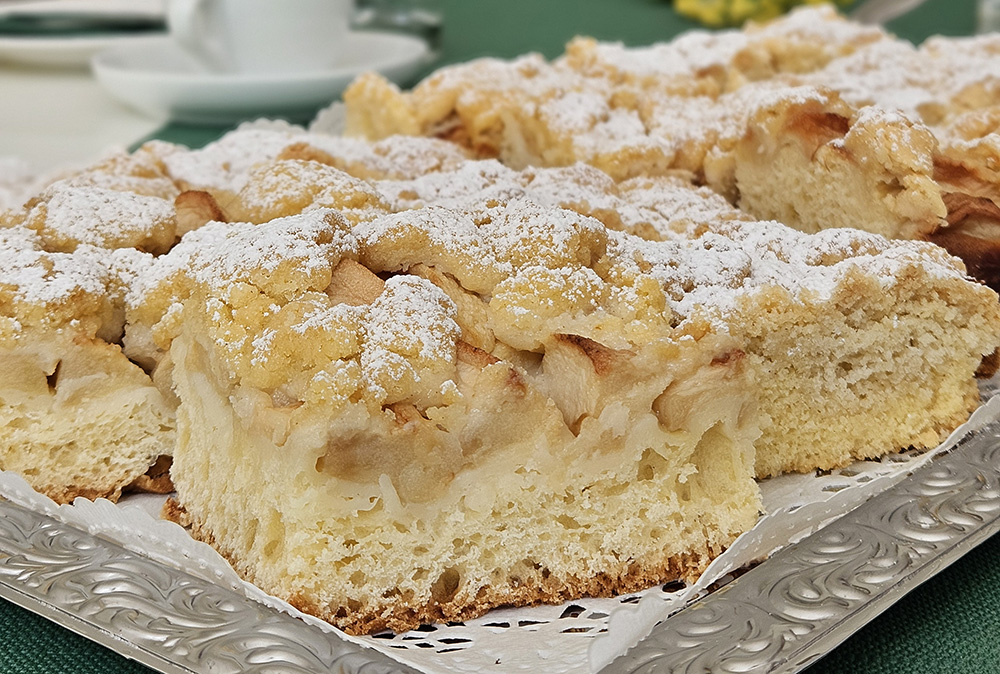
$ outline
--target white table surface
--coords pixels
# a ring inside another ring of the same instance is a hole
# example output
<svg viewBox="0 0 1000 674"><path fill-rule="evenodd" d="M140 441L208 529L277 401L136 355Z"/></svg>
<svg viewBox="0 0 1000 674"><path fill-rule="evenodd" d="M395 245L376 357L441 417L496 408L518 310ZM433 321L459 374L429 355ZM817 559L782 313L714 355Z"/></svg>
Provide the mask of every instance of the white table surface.
<svg viewBox="0 0 1000 674"><path fill-rule="evenodd" d="M40 173L89 163L112 149L125 147L147 136L162 126L166 120L144 116L119 104L104 92L86 69L70 70L27 66L0 61L0 160L6 163L19 162L29 172Z"/></svg>

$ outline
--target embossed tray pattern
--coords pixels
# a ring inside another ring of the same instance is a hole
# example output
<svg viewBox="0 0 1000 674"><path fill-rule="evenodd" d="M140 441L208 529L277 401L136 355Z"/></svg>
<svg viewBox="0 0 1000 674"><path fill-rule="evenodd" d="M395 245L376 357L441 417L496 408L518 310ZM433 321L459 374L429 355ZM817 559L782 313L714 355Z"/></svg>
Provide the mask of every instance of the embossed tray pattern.
<svg viewBox="0 0 1000 674"><path fill-rule="evenodd" d="M787 547L743 575L660 623L640 644L602 670L606 674L669 672L792 672L801 670L912 589L1000 529L1000 420L965 436L952 451L798 543ZM0 595L159 671L171 673L286 672L411 673L415 670L263 604L251 601L233 590L173 568L11 502L0 499Z"/></svg>

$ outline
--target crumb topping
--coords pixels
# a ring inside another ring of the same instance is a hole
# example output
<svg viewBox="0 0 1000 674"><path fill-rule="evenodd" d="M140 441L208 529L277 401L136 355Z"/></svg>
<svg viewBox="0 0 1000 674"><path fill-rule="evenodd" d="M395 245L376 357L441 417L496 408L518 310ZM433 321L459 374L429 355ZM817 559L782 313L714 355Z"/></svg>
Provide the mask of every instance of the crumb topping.
<svg viewBox="0 0 1000 674"><path fill-rule="evenodd" d="M175 227L173 203L159 197L99 187L74 185L71 181L60 181L47 188L32 204L24 222L26 226L38 232L45 250L71 252L81 243L105 248L138 248L152 252L164 252L174 243Z"/></svg>
<svg viewBox="0 0 1000 674"><path fill-rule="evenodd" d="M904 270L917 267L933 277L959 279L965 276L960 262L932 244L914 241L890 241L877 235L850 229L832 229L813 234L807 234L790 229L776 222L756 222L750 227L740 223L720 224L697 240L649 242L616 233L608 240L629 273L648 273L663 286L672 309L681 317L702 316L706 311L725 324L743 297L766 287L782 288L801 300L815 301L830 298L850 274L859 272L877 279L887 289L905 280Z"/></svg>
<svg viewBox="0 0 1000 674"><path fill-rule="evenodd" d="M321 291L330 283L330 267L342 257L355 254L355 243L342 216L335 211L317 210L256 225L245 223L211 223L189 233L167 254L158 258L144 279L140 291L153 292L170 285L172 280L180 276L209 289L214 293L225 294L242 284L252 285L270 295L280 298L305 289Z"/></svg>
<svg viewBox="0 0 1000 674"><path fill-rule="evenodd" d="M429 264L455 277L468 290L488 294L499 281L526 266L560 267L570 265L591 265L602 255L606 240L606 229L597 221L566 210L545 208L526 200L514 200L493 204L472 198L465 208L434 206L387 216L358 226L355 231L360 245L360 260L371 269L378 271L399 271L417 263Z"/></svg>
<svg viewBox="0 0 1000 674"><path fill-rule="evenodd" d="M18 339L28 326L50 329L67 329L91 337L113 320L114 296L109 291L112 281L107 251L86 245L78 247L73 253L45 252L36 233L26 228L0 228L0 335L5 339Z"/></svg>

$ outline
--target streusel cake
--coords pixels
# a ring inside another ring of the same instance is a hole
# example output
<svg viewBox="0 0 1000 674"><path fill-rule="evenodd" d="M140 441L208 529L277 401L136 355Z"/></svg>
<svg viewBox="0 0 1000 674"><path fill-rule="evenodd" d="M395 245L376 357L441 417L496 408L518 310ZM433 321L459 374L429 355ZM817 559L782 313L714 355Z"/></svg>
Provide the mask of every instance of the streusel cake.
<svg viewBox="0 0 1000 674"><path fill-rule="evenodd" d="M999 200L982 195L982 158L991 156L989 139L951 141L964 115L983 115L1000 103L1000 43L996 37L932 38L918 48L879 29L850 23L828 8L801 8L774 22L721 33L688 33L669 43L638 49L577 39L552 63L534 55L507 62L489 59L443 68L406 93L372 75L359 78L345 94L348 133L374 139L398 133L444 137L481 156L498 157L511 167L571 165L582 160L620 180L686 170L750 214L809 231L848 226L893 237L933 240L965 259L977 277L993 284L1000 275ZM991 194L997 191L995 174L985 178Z"/></svg>
<svg viewBox="0 0 1000 674"><path fill-rule="evenodd" d="M693 577L756 521L761 503L754 477L830 468L907 447L931 447L963 421L978 402L975 374L1000 344L1000 304L994 291L968 278L962 262L928 239L962 255L979 278L990 280L1000 256L991 254L1000 208L997 168L997 85L992 74L960 72L961 59L997 57L995 40L931 41L918 48L819 8L739 31L688 34L668 44L636 49L579 38L553 63L531 54L509 62L489 59L441 70L406 94L376 76L362 76L346 94L348 131L367 138L336 136L279 122L243 126L198 151L159 141L47 183L23 207L0 213L0 464L57 499L118 494L130 485L153 486L146 471L159 457L174 454L172 511L259 587L352 632L411 628L424 621L467 619L491 608L629 591L675 577ZM913 56L927 69L885 86L891 68Z"/></svg>
<svg viewBox="0 0 1000 674"><path fill-rule="evenodd" d="M430 205L351 225L335 212L318 209L256 225L214 223L190 235L161 261L146 291L151 302L182 307L164 318L174 380L181 401L173 477L186 520L260 587L351 632L410 628L423 621L465 619L498 604L519 604L625 591L676 575L694 574L756 518L758 503L752 476L840 463L908 445L930 446L964 418L977 401L972 372L997 344L1000 308L992 291L964 280L961 265L931 244L893 243L875 235L839 230L810 237L772 223L719 225L696 240L652 242L604 228L597 220L522 197L466 201L455 196L446 207Z"/></svg>
<svg viewBox="0 0 1000 674"><path fill-rule="evenodd" d="M137 262L124 252L117 255L85 244L72 253L44 252L39 236L27 228L0 228L0 391L0 468L21 473L33 487L59 502L68 502L78 496L116 498L130 485L159 488L147 473L160 457L173 454L173 407L143 370L124 356L118 344L124 321L122 279Z"/></svg>
<svg viewBox="0 0 1000 674"><path fill-rule="evenodd" d="M464 619L496 606L617 593L697 572L756 520L760 501L752 477L753 441L757 434L743 354L732 339L696 317L675 328L662 286L646 274L609 265L607 230L593 219L516 200L464 210L433 207L379 218L351 230L336 212L318 210L257 225L208 224L163 258L163 281L149 293L177 293L183 306L170 346L175 385L180 398L178 443L172 471L181 504L199 536L211 541L255 584L351 632L412 628L421 622Z"/></svg>
<svg viewBox="0 0 1000 674"><path fill-rule="evenodd" d="M140 152L131 155L115 154L51 182L21 207L0 213L0 310L5 321L0 342L0 469L19 471L35 488L62 503L79 496L117 499L125 488L170 491L165 462L174 449L174 404L169 381L156 380L123 353L124 299L130 285L152 258L147 252L165 253L177 239L174 200L179 192L154 156Z"/></svg>
<svg viewBox="0 0 1000 674"><path fill-rule="evenodd" d="M810 352L810 367L800 367L802 345L784 352L769 346L766 353L746 349L758 371L762 419L797 419L791 424L764 422L764 436L758 444L758 467L762 476L789 470L830 469L855 458L875 456L913 444L931 447L976 404L972 375L981 356L992 350L982 328L993 320L988 291L968 285L961 313L973 322L966 327L981 337L970 339L956 323L955 339L966 340L971 350L916 323L909 325L902 317L912 311L925 312L890 295L892 307L861 283L844 281L860 294L852 300L845 289L834 303L812 304L807 312L797 296L781 309L787 321L811 323L812 327L784 328L775 332L802 335L802 330L829 330L845 335L873 331L859 340L869 345L880 344L881 367L873 369L856 358L871 357L870 350L844 338L836 349L828 345ZM698 239L709 232L731 241L783 241L782 248L807 250L826 241L837 242L832 249L888 246L883 240L844 233L797 239L774 224L759 221L705 188L693 187L689 173L617 181L585 164L553 169L531 168L518 172L493 160L455 161L412 179L354 180L325 162L278 158L286 154L271 157L232 179L241 188L229 210L256 223L321 207L338 207L351 223L363 223L386 213L434 206L463 207L469 204L525 199L546 207L567 208L601 220L605 226L656 241ZM913 404L880 398L878 411L867 402L867 421L859 424L855 407L884 385L900 392L897 400L919 399L928 390L941 389L940 397ZM923 255L948 269L947 276L960 275L961 271L931 246L900 247L893 254L906 252L914 265ZM926 361L931 333L939 351L957 350L946 368L924 367L926 374L914 376L915 363ZM751 313L729 313L725 329L755 335L754 344L762 344L754 326L761 321ZM871 315L876 324L890 314L898 328L890 335L873 336L883 328L855 319L851 327L844 323L844 314ZM298 133L295 145L300 156L318 156L317 146L327 141L315 134ZM841 401L841 411L826 419L820 409L803 405L802 399ZM238 131L204 154L222 156L222 147L249 133ZM796 98L790 105L819 106L827 99ZM950 383L926 379L937 372L956 375ZM886 382L885 372L912 372L899 381ZM806 428L836 426L837 433L811 433ZM742 252L743 256L768 255L762 248ZM847 394L843 387L846 370L853 370ZM823 118L822 107L803 112ZM787 274L791 279L802 275L789 267ZM840 252L814 256L824 260ZM900 121L901 134L911 129ZM388 148L395 140L380 141ZM143 321L132 321L136 331ZM477 323L488 322L483 313ZM986 309L974 309L981 301Z"/></svg>

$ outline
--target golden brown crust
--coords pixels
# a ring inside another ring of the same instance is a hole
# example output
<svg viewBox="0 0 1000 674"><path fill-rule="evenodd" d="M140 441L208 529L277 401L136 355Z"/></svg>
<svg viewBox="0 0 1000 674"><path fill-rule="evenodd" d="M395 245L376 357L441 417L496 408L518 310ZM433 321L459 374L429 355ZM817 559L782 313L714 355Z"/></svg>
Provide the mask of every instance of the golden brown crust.
<svg viewBox="0 0 1000 674"><path fill-rule="evenodd" d="M170 477L170 469L172 462L172 456L160 455L147 472L137 478L124 489L130 491L160 494L168 494L174 491L174 487Z"/></svg>
<svg viewBox="0 0 1000 674"><path fill-rule="evenodd" d="M990 379L1000 368L1000 348L985 356L984 356L978 368L975 373L976 378L983 379Z"/></svg>
<svg viewBox="0 0 1000 674"><path fill-rule="evenodd" d="M352 635L369 634L385 630L401 633L425 624L470 620L481 616L494 608L554 604L580 597L612 597L643 590L658 584L678 580L694 582L713 559L723 552L725 548L705 549L654 561L625 560L591 577L558 577L545 572L538 574L511 575L505 584L479 587L473 597L460 597L445 583L430 601L416 605L401 596L390 611L363 611L353 607L321 605L308 596L297 593L282 597L297 609L325 620ZM236 560L230 552L219 546L214 536L191 519L189 514L175 499L167 499L161 516L184 526L191 526L191 534L197 539L212 546L253 584L253 570Z"/></svg>
<svg viewBox="0 0 1000 674"><path fill-rule="evenodd" d="M408 606L402 601L388 613L341 611L339 607L321 607L302 596L287 597L288 602L304 612L319 616L352 635L368 634L388 630L398 633L413 629L423 624L470 620L482 616L494 608L528 606L542 604L558 604L571 599L586 597L612 597L643 590L656 585L680 579L693 582L721 550L710 554L707 549L703 555L694 554L677 556L658 563L624 562L609 570L587 578L560 578L552 576L524 583L515 577L505 586L481 587L471 601L448 601L441 603L432 601L420 606Z"/></svg>
<svg viewBox="0 0 1000 674"><path fill-rule="evenodd" d="M162 519L176 523L185 528L192 526L192 520L189 514L182 504L174 497L170 497L163 504L160 515ZM205 537L197 537L202 541L212 545L212 541Z"/></svg>

